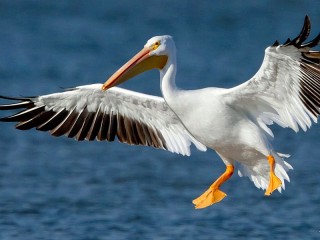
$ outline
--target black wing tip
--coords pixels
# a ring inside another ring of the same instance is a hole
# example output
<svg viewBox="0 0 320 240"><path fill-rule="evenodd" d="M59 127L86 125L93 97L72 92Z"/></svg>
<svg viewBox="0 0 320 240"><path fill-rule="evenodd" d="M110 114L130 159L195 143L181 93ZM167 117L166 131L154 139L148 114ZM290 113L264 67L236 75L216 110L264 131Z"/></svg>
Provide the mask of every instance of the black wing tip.
<svg viewBox="0 0 320 240"><path fill-rule="evenodd" d="M4 118L0 118L0 122L12 122L12 120L8 117L2 117Z"/></svg>
<svg viewBox="0 0 320 240"><path fill-rule="evenodd" d="M25 97L11 97L3 95L0 95L0 98L3 99L10 100L25 101L29 100L30 101L32 97L27 97L29 98Z"/></svg>
<svg viewBox="0 0 320 240"><path fill-rule="evenodd" d="M289 38L288 37L284 44L284 46L286 46L290 44L291 43L291 39Z"/></svg>
<svg viewBox="0 0 320 240"><path fill-rule="evenodd" d="M307 13L305 16L305 21L304 19L305 23L308 22L309 22L309 26L311 22L309 15L308 17Z"/></svg>
<svg viewBox="0 0 320 240"><path fill-rule="evenodd" d="M301 45L302 48L312 48L318 45L320 41L320 32L314 39L307 43Z"/></svg>
<svg viewBox="0 0 320 240"><path fill-rule="evenodd" d="M11 110L25 108L29 108L34 106L34 101L32 100L36 97L10 97L8 96L0 95L0 99L2 99L14 101L19 101L17 102L5 104L0 104L0 110Z"/></svg>
<svg viewBox="0 0 320 240"><path fill-rule="evenodd" d="M307 14L304 19L304 23L299 35L292 40L289 38L280 46L290 46L290 45L294 46L299 49L304 48L312 48L318 45L320 40L320 34L317 35L314 39L307 43L303 44L303 43L308 37L310 33L311 29L311 21L309 16ZM272 47L276 47L278 42L277 40L272 46Z"/></svg>
<svg viewBox="0 0 320 240"><path fill-rule="evenodd" d="M276 40L272 46L273 47L279 46L280 44L278 40Z"/></svg>
<svg viewBox="0 0 320 240"><path fill-rule="evenodd" d="M292 45L298 48L302 48L302 44L308 37L310 33L311 27L311 23L310 18L307 14L304 19L304 23L302 28L298 36L296 37L292 40L288 39L284 44L283 46L288 46Z"/></svg>
<svg viewBox="0 0 320 240"><path fill-rule="evenodd" d="M304 26L303 27L307 26L311 26L311 21L310 17L306 14L304 20Z"/></svg>

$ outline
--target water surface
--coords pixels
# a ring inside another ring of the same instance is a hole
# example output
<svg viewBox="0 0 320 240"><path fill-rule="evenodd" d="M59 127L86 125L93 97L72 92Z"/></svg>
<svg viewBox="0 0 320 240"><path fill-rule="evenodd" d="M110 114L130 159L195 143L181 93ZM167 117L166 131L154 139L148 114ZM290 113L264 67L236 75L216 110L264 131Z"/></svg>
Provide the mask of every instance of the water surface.
<svg viewBox="0 0 320 240"><path fill-rule="evenodd" d="M291 130L273 127L276 137L274 143L276 150L293 155L289 160L296 170L290 172L291 182L282 194L276 193L266 198L263 191L256 189L249 179L235 176L222 187L228 196L224 201L204 210L194 210L191 200L201 194L224 169L223 163L212 150L204 153L194 150L189 158L146 147L134 147L118 143L92 142L76 142L71 139L50 137L47 133L32 131L24 132L15 130L12 124L1 123L0 132L0 239L7 239L285 239L318 239L320 235L320 169L319 165L320 147L320 125L314 126L309 132L296 134ZM169 34L174 37L178 50L178 68L177 85L189 89L211 86L230 87L249 79L258 69L262 61L265 48L277 39L282 42L288 37L294 38L299 32L306 14L311 17L313 26L312 38L320 31L320 4L316 1L229 1L227 5L224 1L115 1L37 1L27 0L7 1L1 0L0 5L0 94L30 96L59 91L61 87L69 87L103 81L142 47L152 35ZM160 95L158 73L153 71L127 83L124 87L152 94Z"/></svg>

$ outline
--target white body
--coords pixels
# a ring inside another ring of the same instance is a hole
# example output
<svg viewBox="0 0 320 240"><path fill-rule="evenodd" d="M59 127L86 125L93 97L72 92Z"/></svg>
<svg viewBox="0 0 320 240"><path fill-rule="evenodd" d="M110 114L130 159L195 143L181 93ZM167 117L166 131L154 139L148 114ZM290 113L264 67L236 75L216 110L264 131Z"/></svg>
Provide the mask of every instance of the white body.
<svg viewBox="0 0 320 240"><path fill-rule="evenodd" d="M26 108L26 110L1 120L19 122L17 128L25 130L35 127L39 130L50 131L52 135L73 137L79 140L104 140L113 141L116 135L121 142L151 146L186 155L190 155L190 144L193 143L200 150L205 151L207 146L216 151L226 165L240 163L238 171L240 176L248 176L254 183L256 187L264 189L268 187L270 168L267 159L268 154L275 158L275 173L282 183L278 190L285 187L284 180L290 181L286 172L293 167L282 159L289 156L275 152L270 143L273 133L267 126L276 123L283 127L288 127L298 132L299 128L307 130L320 114L320 52L309 50L320 43L320 35L308 43L303 44L310 31L310 22L306 16L305 25L298 37L282 45L276 43L265 50L265 58L259 71L248 81L232 89L210 88L189 91L178 89L175 85L176 67L176 47L171 36L159 36L151 38L140 52L119 70L104 84L95 84L77 87L65 92L40 96L36 98L22 99L20 103L0 105L0 110ZM116 87L108 89L142 71L137 66L152 58L152 65L139 65L149 69L154 65L160 69L160 84L163 98L138 93Z"/></svg>

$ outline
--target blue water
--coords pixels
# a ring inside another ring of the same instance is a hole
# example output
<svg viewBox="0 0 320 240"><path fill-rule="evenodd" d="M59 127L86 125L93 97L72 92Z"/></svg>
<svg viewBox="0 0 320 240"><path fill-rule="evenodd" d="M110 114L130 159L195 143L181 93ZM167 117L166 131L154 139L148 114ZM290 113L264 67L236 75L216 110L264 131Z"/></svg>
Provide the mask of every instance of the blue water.
<svg viewBox="0 0 320 240"><path fill-rule="evenodd" d="M32 131L24 132L15 130L12 124L0 123L0 239L214 239L320 239L320 125L315 125L309 132L296 134L288 129L274 128L276 139L273 143L278 151L292 154L290 161L296 170L290 172L291 182L282 194L275 193L270 197L265 197L264 192L255 188L248 178L240 178L235 174L222 188L229 195L220 203L203 210L194 210L191 200L201 194L224 169L223 163L212 150L204 153L194 150L189 158L150 148L129 146L118 143L94 142L78 142L64 138L53 138L47 133ZM154 35L167 34L174 36L178 50L178 68L177 84L188 89L210 86L231 87L249 79L260 66L265 48L277 39L283 42L288 37L295 37L299 32L306 14L310 15L313 25L312 38L320 31L320 1L172 1L72 1L0 0L0 94L30 96L59 91L61 87L69 87L97 82L101 83L144 45L147 39ZM156 95L160 95L157 71L151 71L124 85L128 88Z"/></svg>

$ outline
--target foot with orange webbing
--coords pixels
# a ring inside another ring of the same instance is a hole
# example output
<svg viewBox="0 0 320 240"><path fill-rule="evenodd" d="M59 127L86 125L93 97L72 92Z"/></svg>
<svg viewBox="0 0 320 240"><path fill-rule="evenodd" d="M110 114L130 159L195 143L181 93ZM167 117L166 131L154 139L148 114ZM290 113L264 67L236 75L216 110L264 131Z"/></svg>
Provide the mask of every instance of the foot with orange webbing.
<svg viewBox="0 0 320 240"><path fill-rule="evenodd" d="M270 167L270 178L268 187L265 193L265 195L269 196L275 190L279 187L280 187L282 183L280 179L276 176L274 172L275 166L275 160L273 156L269 155L268 157L267 155L267 159L269 163Z"/></svg>
<svg viewBox="0 0 320 240"><path fill-rule="evenodd" d="M234 166L232 165L227 165L226 167L226 171L210 186L208 190L203 193L202 195L197 198L193 200L193 204L195 204L195 209L205 208L211 205L221 201L227 195L219 189L220 186L231 177L234 171Z"/></svg>

